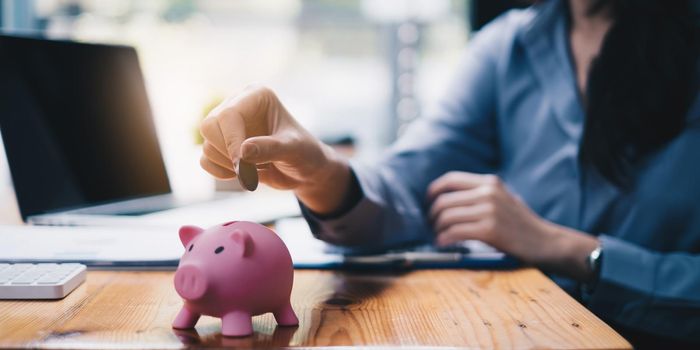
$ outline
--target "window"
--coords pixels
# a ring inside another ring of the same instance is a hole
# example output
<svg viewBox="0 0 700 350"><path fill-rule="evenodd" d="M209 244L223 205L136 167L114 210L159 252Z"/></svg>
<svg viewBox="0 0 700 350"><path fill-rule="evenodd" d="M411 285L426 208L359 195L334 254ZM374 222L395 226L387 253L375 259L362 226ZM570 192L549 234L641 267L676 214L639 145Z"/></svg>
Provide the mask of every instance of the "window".
<svg viewBox="0 0 700 350"><path fill-rule="evenodd" d="M206 0L33 0L34 10L38 25L48 36L91 42L107 42L135 46L139 53L167 166L176 192L190 186L193 178L207 177L198 168L199 149L196 144L196 126L209 107L252 82L259 82L275 89L291 113L313 133L328 141L350 136L356 142L357 156L370 160L399 134L402 126L419 115L440 94L468 38L467 2L456 0L411 0L395 1L373 0L248 0L227 1Z"/></svg>

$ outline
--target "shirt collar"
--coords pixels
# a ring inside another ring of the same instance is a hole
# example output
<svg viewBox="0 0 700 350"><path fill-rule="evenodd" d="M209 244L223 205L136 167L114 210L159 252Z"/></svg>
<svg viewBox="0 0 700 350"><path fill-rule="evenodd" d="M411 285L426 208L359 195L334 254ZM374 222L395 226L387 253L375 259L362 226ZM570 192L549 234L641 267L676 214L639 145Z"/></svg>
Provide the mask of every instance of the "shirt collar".
<svg viewBox="0 0 700 350"><path fill-rule="evenodd" d="M584 114L579 95L569 51L568 29L569 25L566 0L547 0L533 6L535 14L518 35L518 39L524 50L534 73L543 89L545 97L552 106L557 121L562 130L570 137L576 141L580 140L583 126Z"/></svg>

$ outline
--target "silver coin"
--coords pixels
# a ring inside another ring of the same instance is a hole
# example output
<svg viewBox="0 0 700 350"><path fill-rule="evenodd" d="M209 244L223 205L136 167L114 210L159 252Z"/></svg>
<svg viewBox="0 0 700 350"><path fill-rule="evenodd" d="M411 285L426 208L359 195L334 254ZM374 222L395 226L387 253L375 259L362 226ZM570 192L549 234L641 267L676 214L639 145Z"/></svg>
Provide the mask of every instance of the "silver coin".
<svg viewBox="0 0 700 350"><path fill-rule="evenodd" d="M240 183L241 187L249 191L254 191L257 187L259 182L258 177L257 170L255 165L241 160L239 160L236 165L235 169L239 183Z"/></svg>

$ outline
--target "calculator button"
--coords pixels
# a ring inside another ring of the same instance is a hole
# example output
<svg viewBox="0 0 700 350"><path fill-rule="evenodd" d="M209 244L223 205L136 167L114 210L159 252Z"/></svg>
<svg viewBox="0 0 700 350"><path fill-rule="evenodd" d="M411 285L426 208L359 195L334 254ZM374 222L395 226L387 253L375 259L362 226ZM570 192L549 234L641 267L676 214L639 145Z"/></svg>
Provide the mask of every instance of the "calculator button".
<svg viewBox="0 0 700 350"><path fill-rule="evenodd" d="M11 284L31 284L37 279L32 276L29 277L31 278L21 277L17 278L13 280L12 280Z"/></svg>
<svg viewBox="0 0 700 350"><path fill-rule="evenodd" d="M63 279L63 277L62 276L48 275L44 276L38 280L37 280L36 284L56 284L60 283Z"/></svg>

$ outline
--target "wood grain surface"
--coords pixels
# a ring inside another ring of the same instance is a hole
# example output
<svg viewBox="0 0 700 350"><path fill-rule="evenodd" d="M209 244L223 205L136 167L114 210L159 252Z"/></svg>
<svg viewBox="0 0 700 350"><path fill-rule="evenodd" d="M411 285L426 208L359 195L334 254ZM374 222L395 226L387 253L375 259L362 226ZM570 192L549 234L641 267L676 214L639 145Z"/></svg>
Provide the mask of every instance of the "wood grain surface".
<svg viewBox="0 0 700 350"><path fill-rule="evenodd" d="M428 270L403 273L377 273L365 274L325 271L296 271L292 302L300 320L300 327L277 327L270 314L254 317L255 335L244 338L227 338L220 335L220 320L204 316L193 331L176 331L170 325L182 303L172 285L173 272L127 272L89 271L86 283L61 301L0 301L0 348L147 348L232 347L382 346L390 348L402 346L497 348L622 349L631 347L622 337L570 297L535 268L511 271Z"/></svg>

